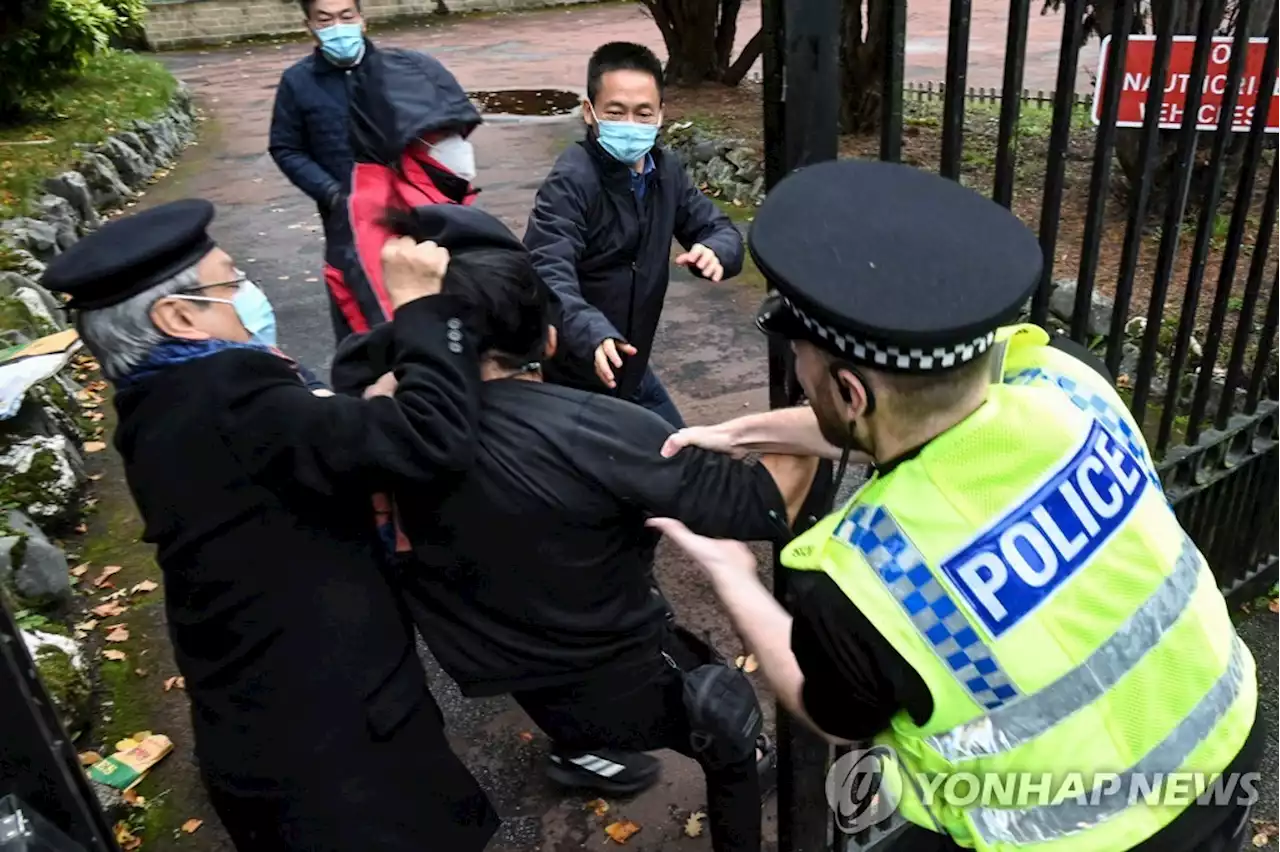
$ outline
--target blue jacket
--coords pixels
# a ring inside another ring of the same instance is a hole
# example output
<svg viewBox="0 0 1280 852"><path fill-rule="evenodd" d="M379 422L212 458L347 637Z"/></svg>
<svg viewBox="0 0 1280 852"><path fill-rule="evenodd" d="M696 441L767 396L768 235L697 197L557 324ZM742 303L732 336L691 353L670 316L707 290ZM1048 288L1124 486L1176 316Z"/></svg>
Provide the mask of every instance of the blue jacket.
<svg viewBox="0 0 1280 852"><path fill-rule="evenodd" d="M269 136L269 152L279 168L290 181L315 201L326 224L326 238L331 238L330 213L334 204L348 191L353 160L349 136L349 69L340 68L327 61L317 50L284 71L277 90Z"/></svg>
<svg viewBox="0 0 1280 852"><path fill-rule="evenodd" d="M629 398L637 389L648 364L668 284L672 238L686 249L699 242L716 252L727 279L740 273L744 258L743 237L726 215L691 182L679 157L658 146L651 152L653 167L642 179L647 185L639 194L633 170L610 157L591 136L569 147L561 154L537 193L524 238L538 272L559 298L561 347L544 367L549 381ZM608 338L625 340L637 348L638 354L624 359L616 390L609 392L593 373L594 350Z"/></svg>

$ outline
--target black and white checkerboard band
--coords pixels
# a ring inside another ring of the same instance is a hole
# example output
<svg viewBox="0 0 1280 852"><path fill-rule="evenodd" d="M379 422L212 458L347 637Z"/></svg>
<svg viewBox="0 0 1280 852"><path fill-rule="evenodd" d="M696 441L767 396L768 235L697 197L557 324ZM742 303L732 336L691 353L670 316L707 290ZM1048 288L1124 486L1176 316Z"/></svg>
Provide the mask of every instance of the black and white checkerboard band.
<svg viewBox="0 0 1280 852"><path fill-rule="evenodd" d="M967 362L981 355L994 345L995 331L949 347L937 347L932 349L910 348L905 349L890 345L880 345L873 341L859 338L846 332L841 332L811 317L784 296L782 300L785 307L822 340L832 343L840 351L861 362L912 372L924 372L951 368Z"/></svg>

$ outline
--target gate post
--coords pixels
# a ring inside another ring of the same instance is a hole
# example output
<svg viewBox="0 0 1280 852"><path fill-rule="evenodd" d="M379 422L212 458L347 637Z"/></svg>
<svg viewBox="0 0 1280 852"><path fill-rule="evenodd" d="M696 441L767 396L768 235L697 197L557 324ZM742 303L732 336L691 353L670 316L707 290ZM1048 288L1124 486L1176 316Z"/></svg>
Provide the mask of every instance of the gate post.
<svg viewBox="0 0 1280 852"><path fill-rule="evenodd" d="M840 0L762 0L762 24L765 33L764 64L764 101L765 175L768 190L794 169L837 158L839 137L839 40L841 9ZM793 720L781 706L775 708L779 758L777 795L779 852L818 852L829 848L831 821L825 794L825 776L830 756L828 743ZM773 338L769 342L770 408L785 407L796 403L797 391L789 349ZM788 609L787 573L778 562L779 551L774 552L774 595ZM805 505L797 520L796 533L801 532L827 509ZM814 485L815 494L831 493L831 465L823 464Z"/></svg>

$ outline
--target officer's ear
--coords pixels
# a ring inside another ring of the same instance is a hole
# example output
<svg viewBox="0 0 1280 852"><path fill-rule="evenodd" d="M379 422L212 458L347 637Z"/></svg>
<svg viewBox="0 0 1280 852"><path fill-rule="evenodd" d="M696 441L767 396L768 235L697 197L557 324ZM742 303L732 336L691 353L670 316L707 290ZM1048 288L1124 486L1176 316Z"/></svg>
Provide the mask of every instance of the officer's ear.
<svg viewBox="0 0 1280 852"><path fill-rule="evenodd" d="M873 413L875 406L874 394L867 380L859 370L847 362L837 361L830 365L829 370L843 401L850 406L854 418L859 419Z"/></svg>

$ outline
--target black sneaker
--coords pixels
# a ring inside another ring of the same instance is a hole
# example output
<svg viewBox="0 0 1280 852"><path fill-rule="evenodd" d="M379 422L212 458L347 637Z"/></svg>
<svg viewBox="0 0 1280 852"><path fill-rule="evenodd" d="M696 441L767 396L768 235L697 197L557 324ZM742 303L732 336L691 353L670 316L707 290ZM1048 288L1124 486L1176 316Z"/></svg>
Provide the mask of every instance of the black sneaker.
<svg viewBox="0 0 1280 852"><path fill-rule="evenodd" d="M547 770L548 778L566 787L584 788L615 795L635 793L651 787L660 777L661 761L645 753L599 749L581 753L552 752Z"/></svg>
<svg viewBox="0 0 1280 852"><path fill-rule="evenodd" d="M766 734L762 734L757 738L756 747L762 753L757 764L760 787L760 796L763 803L773 793L776 787L778 758L777 749Z"/></svg>

